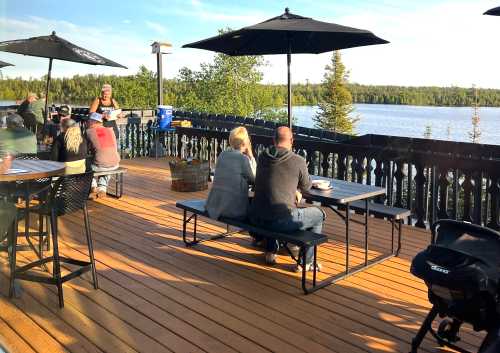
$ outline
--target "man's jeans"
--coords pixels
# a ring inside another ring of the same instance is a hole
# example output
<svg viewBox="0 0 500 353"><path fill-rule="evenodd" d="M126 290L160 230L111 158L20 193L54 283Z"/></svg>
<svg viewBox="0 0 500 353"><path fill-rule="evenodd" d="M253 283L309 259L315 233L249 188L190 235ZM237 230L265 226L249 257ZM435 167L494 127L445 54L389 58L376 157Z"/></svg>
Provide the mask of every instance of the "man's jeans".
<svg viewBox="0 0 500 353"><path fill-rule="evenodd" d="M264 224L265 228L285 233L291 233L300 230L308 230L318 234L322 234L322 228L325 217L325 213L320 208L314 207L309 207L305 208L297 208L292 210L289 218L281 218L269 223ZM278 241L269 239L267 241L266 251L275 253L278 251L279 245ZM309 264L313 261L313 248L311 247L306 250L306 263Z"/></svg>
<svg viewBox="0 0 500 353"><path fill-rule="evenodd" d="M106 191L110 178L109 174L104 176L101 176L97 177L97 182L95 177L93 180L92 183L92 187L98 187ZM113 167L100 167L93 164L92 165L92 170L95 172L99 172L112 171L118 169L119 167L118 165Z"/></svg>

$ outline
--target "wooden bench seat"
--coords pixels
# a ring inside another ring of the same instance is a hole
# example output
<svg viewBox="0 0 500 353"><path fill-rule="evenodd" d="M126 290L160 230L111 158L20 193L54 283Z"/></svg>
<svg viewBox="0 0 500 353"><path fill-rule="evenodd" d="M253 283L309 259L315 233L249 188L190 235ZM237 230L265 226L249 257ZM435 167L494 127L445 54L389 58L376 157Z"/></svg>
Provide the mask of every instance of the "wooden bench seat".
<svg viewBox="0 0 500 353"><path fill-rule="evenodd" d="M300 256L296 258L290 253L292 257L298 264L302 265L302 289L306 295L331 283L327 281L318 284L316 283L317 267L317 246L327 242L328 238L324 234L319 234L309 231L298 231L291 233L285 233L273 231L253 225L247 222L223 217L217 220L227 225L227 232L205 239L198 239L197 234L197 217L200 216L211 218L205 208L205 204L206 200L187 200L177 202L176 207L183 210L183 240L186 246L192 246L203 241L219 239L238 232L229 232L229 226L231 226L257 234L264 238L277 240L282 243L294 244L300 248L299 254L304 254L308 248L313 247L314 249L313 263L312 286L307 287L307 273L305 263L305 256ZM193 240L187 240L187 226L193 218L194 219ZM188 217L187 212L192 214Z"/></svg>

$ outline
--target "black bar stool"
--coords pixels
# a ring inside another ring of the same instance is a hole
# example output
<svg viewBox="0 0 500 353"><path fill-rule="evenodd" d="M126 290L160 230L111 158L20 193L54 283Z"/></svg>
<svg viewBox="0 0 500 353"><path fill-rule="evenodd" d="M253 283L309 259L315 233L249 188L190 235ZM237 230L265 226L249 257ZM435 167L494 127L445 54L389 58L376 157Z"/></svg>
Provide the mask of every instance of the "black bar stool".
<svg viewBox="0 0 500 353"><path fill-rule="evenodd" d="M98 290L98 284L93 251L93 246L87 207L87 201L90 191L93 175L93 171L88 173L69 175L60 178L55 182L50 191L48 202L42 204L38 207L33 207L29 210L50 219L52 241L53 255L49 257L43 258L19 268L16 267L16 254L17 236L11 235L11 249L10 264L11 270L9 296L12 297L14 293L14 283L16 279L38 282L54 285L58 287L59 304L62 309L64 305L63 291L62 284L67 281L77 277L88 271L92 271L94 288ZM76 212L82 210L84 215L84 223L89 253L90 261L83 261L60 256L58 244L58 217L64 215ZM49 262L53 263L52 277L44 276L29 272L32 268L44 265ZM61 277L60 262L78 266L78 268Z"/></svg>

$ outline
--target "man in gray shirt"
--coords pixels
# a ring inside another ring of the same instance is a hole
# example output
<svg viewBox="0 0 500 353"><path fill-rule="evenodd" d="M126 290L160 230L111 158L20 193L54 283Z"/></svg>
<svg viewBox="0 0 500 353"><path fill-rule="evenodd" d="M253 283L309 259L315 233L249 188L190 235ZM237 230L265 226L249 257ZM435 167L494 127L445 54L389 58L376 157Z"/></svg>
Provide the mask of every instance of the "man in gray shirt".
<svg viewBox="0 0 500 353"><path fill-rule="evenodd" d="M293 135L289 127L278 127L275 134L274 144L259 156L255 184L255 195L250 208L249 217L253 224L269 229L287 233L291 233L300 230L310 230L321 235L325 214L320 208L314 207L301 208L297 207L300 196L298 190L302 192L308 191L311 187L311 181L309 176L305 159L292 151L293 141ZM278 247L278 241L267 240L266 261L269 264L274 264ZM312 270L312 262L313 248L306 250L306 262L308 266L308 270Z"/></svg>

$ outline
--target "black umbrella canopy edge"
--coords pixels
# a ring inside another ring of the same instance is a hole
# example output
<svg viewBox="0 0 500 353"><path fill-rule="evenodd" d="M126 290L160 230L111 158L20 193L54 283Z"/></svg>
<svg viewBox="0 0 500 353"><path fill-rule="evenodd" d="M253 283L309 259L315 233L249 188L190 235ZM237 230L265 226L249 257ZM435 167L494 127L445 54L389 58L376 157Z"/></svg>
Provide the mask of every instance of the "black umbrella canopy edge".
<svg viewBox="0 0 500 353"><path fill-rule="evenodd" d="M254 25L245 27L195 42L183 45L182 48L194 48L207 50L233 56L243 56L283 54L287 54L288 88L288 125L292 127L291 114L291 76L290 67L292 54L317 54L332 51L377 44L386 44L390 42L376 36L370 31L314 20L310 18L291 14L287 7L284 14Z"/></svg>
<svg viewBox="0 0 500 353"><path fill-rule="evenodd" d="M363 34L370 38L373 44L387 44L390 42L376 36L373 32L366 30L325 22L314 20L312 18L296 15L289 12L287 7L284 14L269 19L254 25L249 26L194 42L183 45L182 48L195 48L214 51L210 49L206 49L201 46L215 40L220 40L226 38L232 38L237 39L241 37L242 33L253 31L262 31L263 33L284 30L288 31L292 37L295 33L300 34L320 32L330 33L333 25L337 33L354 34L358 35ZM280 21L289 25L295 22L302 24L303 21L308 21L310 25L309 30L300 30L293 28L281 28ZM292 54L311 53L318 54L324 52L338 50L332 47L333 48L321 51L305 51L301 52L292 50ZM218 51L230 55L234 56L243 55L251 55L247 53L240 53L236 51ZM346 46L338 49L339 50L361 46L363 44ZM272 52L266 53L265 52L260 55L265 55L284 54L282 53ZM278 25L272 25L276 23Z"/></svg>
<svg viewBox="0 0 500 353"><path fill-rule="evenodd" d="M60 60L62 61L73 62L91 65L101 65L106 66L123 68L127 69L127 67L116 62L112 60L106 58L87 49L83 48L68 41L56 35L57 34L53 31L51 35L45 36L32 37L24 39L20 39L5 41L0 42L0 51L2 51L29 56L39 57L43 58ZM26 43L29 41L33 41L35 40L50 40L59 42L69 48L70 47L77 49L73 50L78 56L87 56L87 61L76 61L53 56L49 55L29 55L28 50L18 51L8 50L4 50L1 48L10 44L19 44ZM97 61L95 58L99 58L102 62ZM86 55L81 54L85 53Z"/></svg>
<svg viewBox="0 0 500 353"><path fill-rule="evenodd" d="M6 67L9 66L14 66L14 64L9 63L2 61L0 61L0 68Z"/></svg>
<svg viewBox="0 0 500 353"><path fill-rule="evenodd" d="M54 30L51 35L47 36L29 37L31 38L6 41L0 42L0 51L21 54L27 56L40 57L49 59L49 65L45 93L45 109L44 124L46 123L48 115L48 99L50 87L52 64L54 59L64 61L93 65L100 65L113 67L128 68L113 61L103 57L91 51L78 46L56 35ZM66 59L60 55L49 55L41 54L40 51L37 53L33 53L34 50L30 50L28 44L38 40L41 41L50 41L60 43L60 50L65 51L68 55L68 51L71 50L69 57L73 55L73 59L68 58ZM8 51L3 48L10 44L14 45L18 44L22 47L18 49L12 48Z"/></svg>
<svg viewBox="0 0 500 353"><path fill-rule="evenodd" d="M500 6L498 7L497 7L490 9L484 13L483 14L483 15L500 16Z"/></svg>

